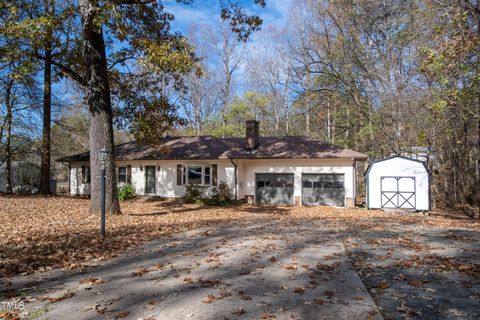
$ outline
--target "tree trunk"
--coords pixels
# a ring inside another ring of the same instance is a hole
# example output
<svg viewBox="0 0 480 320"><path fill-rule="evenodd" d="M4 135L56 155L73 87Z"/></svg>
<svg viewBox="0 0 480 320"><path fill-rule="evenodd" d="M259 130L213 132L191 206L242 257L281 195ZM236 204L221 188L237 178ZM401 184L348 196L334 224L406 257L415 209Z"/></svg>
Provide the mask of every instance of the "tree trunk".
<svg viewBox="0 0 480 320"><path fill-rule="evenodd" d="M11 139L12 117L11 92L13 84L13 80L10 80L7 85L6 92L6 106L7 110L6 119L6 144L5 148L6 154L6 194L13 194L12 178L11 157Z"/></svg>
<svg viewBox="0 0 480 320"><path fill-rule="evenodd" d="M476 155L477 157L475 165L475 173L476 171L475 178L477 187L476 190L476 195L477 205L480 209L480 187L478 187L480 184L480 99L478 94L477 99L477 136ZM480 210L478 213L478 217L480 220Z"/></svg>
<svg viewBox="0 0 480 320"><path fill-rule="evenodd" d="M40 192L44 194L50 193L50 169L51 161L50 157L51 145L50 127L51 123L51 91L52 81L51 77L52 69L52 30L49 28L46 40L45 49L44 72L44 81L43 104L43 127L41 151L41 167L40 188ZM45 12L53 12L53 1L47 0L45 2Z"/></svg>
<svg viewBox="0 0 480 320"><path fill-rule="evenodd" d="M308 103L307 105L305 117L305 134L307 137L310 136L310 108Z"/></svg>
<svg viewBox="0 0 480 320"><path fill-rule="evenodd" d="M328 97L327 100L327 141L331 143L332 143L331 123L331 119L330 102L330 97Z"/></svg>
<svg viewBox="0 0 480 320"><path fill-rule="evenodd" d="M96 214L100 212L100 186L101 166L99 155L101 149L105 148L109 154L106 164L106 194L105 198L106 204L106 213L116 214L120 212L120 206L117 196L115 167L114 141L113 136L112 111L106 55L102 28L96 23L96 14L100 11L96 6L96 1L90 0L79 0L79 4L82 23L82 30L84 45L84 56L86 68L86 78L87 82L86 93L86 99L88 104L90 116L89 136L90 150L91 184L91 195L90 212Z"/></svg>
<svg viewBox="0 0 480 320"><path fill-rule="evenodd" d="M227 126L226 119L226 115L228 107L228 103L230 95L230 87L231 83L230 70L229 72L227 68L227 73L225 86L224 91L224 99L222 107L222 138L225 138L226 124Z"/></svg>

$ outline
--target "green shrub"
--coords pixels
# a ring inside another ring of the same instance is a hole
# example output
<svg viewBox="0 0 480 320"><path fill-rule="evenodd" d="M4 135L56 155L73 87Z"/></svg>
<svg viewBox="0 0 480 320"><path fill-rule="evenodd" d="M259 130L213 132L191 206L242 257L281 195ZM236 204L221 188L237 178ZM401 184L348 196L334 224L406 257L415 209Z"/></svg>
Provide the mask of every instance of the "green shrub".
<svg viewBox="0 0 480 320"><path fill-rule="evenodd" d="M197 185L194 184L190 184L186 186L186 189L185 194L183 198L184 202L189 203L196 203L201 200L201 193Z"/></svg>
<svg viewBox="0 0 480 320"><path fill-rule="evenodd" d="M218 186L213 187L212 191L212 195L211 198L212 204L219 205L225 207L231 204L232 202L232 197L230 188L226 182L222 181L221 181Z"/></svg>
<svg viewBox="0 0 480 320"><path fill-rule="evenodd" d="M125 184L118 187L118 196L120 201L123 201L131 199L136 197L136 192L134 187L130 184Z"/></svg>

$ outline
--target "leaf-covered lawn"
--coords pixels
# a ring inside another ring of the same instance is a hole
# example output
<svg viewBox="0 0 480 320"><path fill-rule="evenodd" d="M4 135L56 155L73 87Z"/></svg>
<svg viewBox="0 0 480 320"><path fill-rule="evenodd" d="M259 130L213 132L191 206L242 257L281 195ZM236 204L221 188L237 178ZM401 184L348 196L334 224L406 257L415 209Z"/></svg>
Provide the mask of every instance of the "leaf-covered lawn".
<svg viewBox="0 0 480 320"><path fill-rule="evenodd" d="M0 274L1 278L58 267L84 268L116 255L145 241L172 236L188 230L209 226L214 231L217 224L242 222L245 226L267 221L279 221L281 226L292 228L315 224L335 230L344 245L348 255L378 306L386 318L446 318L459 319L480 317L480 220L451 218L436 214L429 216L418 213L408 214L389 214L378 211L324 207L257 207L244 205L228 208L206 207L152 199L141 199L122 203L122 215L107 217L107 239L101 243L98 236L99 217L88 214L88 200L65 197L18 196L10 197L0 196ZM268 263L277 264L275 251L263 257L262 248L252 248L250 255L253 259L262 258ZM304 267L293 260L281 265L282 269L292 273ZM142 278L153 269L139 269L131 271L132 279ZM202 303L210 305L219 299L217 295L210 296L206 295ZM221 257L212 253L205 259L205 263L217 263ZM316 269L331 273L332 265L317 264ZM187 286L196 280L188 275L178 280ZM304 286L291 288L295 294L302 296L305 290ZM89 284L101 284L103 279L88 279ZM241 315L245 310L240 309L232 311L232 315ZM238 274L251 275L251 270L247 268ZM208 231L202 236L209 237Z"/></svg>
<svg viewBox="0 0 480 320"><path fill-rule="evenodd" d="M156 199L140 199L122 203L122 215L106 216L107 236L105 241L100 241L98 235L99 217L88 214L88 199L66 197L20 196L0 196L0 276L4 277L22 273L27 273L57 267L75 268L111 257L142 242L207 225L251 219L324 219L338 223L340 228L349 232L384 230L389 223L411 224L444 228L479 228L480 222L473 220L450 219L442 217L431 217L419 215L387 215L380 211L370 211L359 209L348 209L325 207L254 207L247 205L228 208L208 207L182 204L174 201L164 201Z"/></svg>

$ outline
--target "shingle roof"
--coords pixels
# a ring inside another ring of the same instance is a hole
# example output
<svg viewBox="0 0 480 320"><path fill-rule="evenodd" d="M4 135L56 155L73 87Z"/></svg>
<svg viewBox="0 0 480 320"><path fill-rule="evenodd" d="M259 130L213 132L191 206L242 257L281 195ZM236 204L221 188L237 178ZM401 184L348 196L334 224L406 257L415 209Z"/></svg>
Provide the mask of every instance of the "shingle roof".
<svg viewBox="0 0 480 320"><path fill-rule="evenodd" d="M258 147L252 152L245 149L245 138L218 138L211 136L196 136L194 137L166 137L157 145L147 145L138 143L134 141L115 146L116 160L172 160L217 159L295 159L318 158L354 158L360 160L365 160L369 157L364 154L303 136L260 137ZM89 153L87 152L56 160L61 162L84 161L89 161Z"/></svg>

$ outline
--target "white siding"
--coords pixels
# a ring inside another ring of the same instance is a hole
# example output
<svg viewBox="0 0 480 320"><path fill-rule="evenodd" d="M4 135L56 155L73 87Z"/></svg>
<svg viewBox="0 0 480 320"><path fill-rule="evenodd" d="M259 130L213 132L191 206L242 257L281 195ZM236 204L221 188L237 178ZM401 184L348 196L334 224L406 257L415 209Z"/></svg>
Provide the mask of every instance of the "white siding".
<svg viewBox="0 0 480 320"><path fill-rule="evenodd" d="M74 162L76 163L71 163L70 176L70 194L73 195L89 195L90 193L90 183L82 183L82 165L89 166L89 162Z"/></svg>
<svg viewBox="0 0 480 320"><path fill-rule="evenodd" d="M381 208L381 177L415 177L415 184L416 210L430 210L429 187L429 175L423 163L399 157L392 158L373 163L367 174L367 204L369 208Z"/></svg>
<svg viewBox="0 0 480 320"><path fill-rule="evenodd" d="M301 180L303 173L333 173L344 174L345 192L345 197L353 199L355 195L354 182L354 170L351 159L306 159L284 160L238 160L237 173L238 199L243 199L247 195L255 196L255 173L294 173L294 195L301 198L302 186ZM229 160L193 161L182 161L157 161L117 161L117 167L131 165L131 183L135 188L137 195L145 195L145 165L156 165L156 186L155 195L163 197L182 197L185 192L185 186L177 184L177 177L176 172L178 164L184 165L188 164L207 165L217 164L217 182L225 181L234 193L234 166ZM90 184L81 184L81 166L89 163L71 163L71 195L88 195L90 191ZM209 195L212 187L200 187L205 195Z"/></svg>
<svg viewBox="0 0 480 320"><path fill-rule="evenodd" d="M217 182L225 181L233 191L234 183L234 168L232 163L226 160L210 161L167 161L117 161L117 167L131 165L132 169L131 174L131 183L134 187L138 195L145 195L145 166L156 166L156 176L155 195L163 197L182 197L185 192L185 186L181 185L177 185L177 179L176 172L178 164L184 165L188 164L203 165L208 165L217 164ZM81 184L81 169L82 165L88 165L88 163L79 163L71 163L71 195L88 195L90 192L90 184ZM209 194L211 187L199 187L205 195Z"/></svg>
<svg viewBox="0 0 480 320"><path fill-rule="evenodd" d="M245 179L245 163L241 163L241 161L238 165L237 169L238 171L237 175L238 179L238 199L242 199L245 198L245 190L246 186Z"/></svg>
<svg viewBox="0 0 480 320"><path fill-rule="evenodd" d="M354 174L354 170L352 160L348 159L329 160L315 159L294 159L290 160L250 160L245 162L244 183L245 181L245 195L255 196L255 173L294 173L294 196L301 197L302 187L302 173L333 173L344 174L345 194L345 198L354 198L354 182L353 178Z"/></svg>

